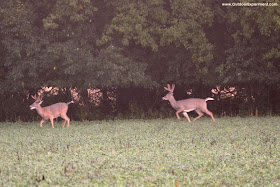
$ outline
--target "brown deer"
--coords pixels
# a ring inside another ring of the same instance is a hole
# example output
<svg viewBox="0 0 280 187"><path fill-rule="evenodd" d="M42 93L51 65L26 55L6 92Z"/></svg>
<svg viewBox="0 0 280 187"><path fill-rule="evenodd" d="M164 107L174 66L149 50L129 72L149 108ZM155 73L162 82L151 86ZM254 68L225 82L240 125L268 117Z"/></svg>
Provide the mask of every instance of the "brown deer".
<svg viewBox="0 0 280 187"><path fill-rule="evenodd" d="M170 92L162 98L164 100L168 100L173 108L176 110L176 115L178 120L181 120L180 116L179 118L179 113L183 112L183 114L187 119L190 123L191 122L189 117L187 113L193 111L194 111L199 115L192 121L195 121L204 115L204 113L208 114L212 119L214 123L215 121L212 112L211 112L207 109L207 105L206 101L213 100L215 99L211 98L202 99L198 98L192 98L176 101L173 95L173 92L175 88L175 86L173 83L171 88L169 84L166 85L168 86L163 88L168 91Z"/></svg>
<svg viewBox="0 0 280 187"><path fill-rule="evenodd" d="M73 101L65 103L63 102L58 103L45 107L41 107L42 101L43 103L42 96L38 96L38 98L35 94L35 96L31 96L35 101L34 103L30 105L30 108L31 110L36 109L38 113L42 118L41 122L40 123L40 127L42 127L42 123L45 121L49 119L51 121L52 127L53 128L54 128L53 121L54 118L60 117L64 119L65 120L63 126L64 127L67 120L67 127L69 127L70 118L67 115L68 105L75 102L73 102Z"/></svg>

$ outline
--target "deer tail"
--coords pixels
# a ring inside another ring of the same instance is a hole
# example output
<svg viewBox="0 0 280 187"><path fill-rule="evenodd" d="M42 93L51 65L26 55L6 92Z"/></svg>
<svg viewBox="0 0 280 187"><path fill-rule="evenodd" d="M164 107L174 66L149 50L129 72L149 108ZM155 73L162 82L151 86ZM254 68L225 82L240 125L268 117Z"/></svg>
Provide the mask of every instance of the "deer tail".
<svg viewBox="0 0 280 187"><path fill-rule="evenodd" d="M70 102L65 103L68 105L74 103L74 101L70 101Z"/></svg>
<svg viewBox="0 0 280 187"><path fill-rule="evenodd" d="M206 101L213 100L215 99L209 97L204 100Z"/></svg>

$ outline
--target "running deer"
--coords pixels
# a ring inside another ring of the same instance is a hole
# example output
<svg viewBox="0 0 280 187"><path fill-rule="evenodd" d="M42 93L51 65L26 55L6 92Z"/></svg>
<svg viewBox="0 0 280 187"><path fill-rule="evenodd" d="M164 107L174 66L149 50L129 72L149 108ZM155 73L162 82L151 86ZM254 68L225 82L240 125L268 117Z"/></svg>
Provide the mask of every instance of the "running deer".
<svg viewBox="0 0 280 187"><path fill-rule="evenodd" d="M34 103L30 105L30 108L31 110L36 109L38 113L42 118L41 122L40 123L40 127L42 127L42 123L47 120L49 119L51 121L52 127L53 128L54 128L53 121L54 118L60 117L64 119L65 120L63 126L64 127L67 120L67 127L69 127L70 118L67 115L68 105L75 102L73 102L73 101L65 103L63 102L58 103L45 107L41 107L40 105L42 104L43 100L42 101L42 96L38 96L38 98L35 94L35 96L31 96L35 101Z"/></svg>
<svg viewBox="0 0 280 187"><path fill-rule="evenodd" d="M207 105L206 101L213 100L215 99L211 98L202 99L198 98L192 98L176 101L173 95L173 92L175 88L175 86L173 83L171 88L169 84L166 85L168 86L163 88L168 91L170 92L162 98L164 100L168 100L173 108L176 110L176 115L178 120L181 120L180 116L179 118L179 113L183 112L183 114L187 119L190 123L191 122L189 117L187 113L193 111L194 111L199 115L192 121L195 121L204 115L204 113L208 114L212 119L214 123L215 121L212 112L211 112L207 109Z"/></svg>

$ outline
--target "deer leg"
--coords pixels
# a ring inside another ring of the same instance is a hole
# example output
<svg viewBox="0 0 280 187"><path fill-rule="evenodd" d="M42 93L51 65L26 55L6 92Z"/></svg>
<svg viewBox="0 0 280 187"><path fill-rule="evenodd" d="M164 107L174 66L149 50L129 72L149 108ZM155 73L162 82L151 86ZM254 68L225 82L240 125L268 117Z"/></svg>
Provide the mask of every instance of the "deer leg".
<svg viewBox="0 0 280 187"><path fill-rule="evenodd" d="M200 118L204 115L202 111L197 109L198 110L195 110L198 115L198 117L197 117L192 121L195 121Z"/></svg>
<svg viewBox="0 0 280 187"><path fill-rule="evenodd" d="M64 120L63 127L64 128L66 121L67 120Z"/></svg>
<svg viewBox="0 0 280 187"><path fill-rule="evenodd" d="M184 109L180 109L176 111L176 115L178 120L182 120L181 119L179 116L179 112L180 114L183 110L184 112Z"/></svg>
<svg viewBox="0 0 280 187"><path fill-rule="evenodd" d="M67 127L69 127L70 118L65 114L60 116L65 120L63 126L64 127L67 120Z"/></svg>
<svg viewBox="0 0 280 187"><path fill-rule="evenodd" d="M208 110L205 110L205 113L211 117L213 121L214 123L215 121L215 120L213 116L213 113Z"/></svg>
<svg viewBox="0 0 280 187"><path fill-rule="evenodd" d="M50 119L52 127L53 129L54 127L53 120L52 116Z"/></svg>
<svg viewBox="0 0 280 187"><path fill-rule="evenodd" d="M187 118L188 122L191 122L189 117L187 113L188 112L183 112L183 115Z"/></svg>
<svg viewBox="0 0 280 187"><path fill-rule="evenodd" d="M42 123L44 122L43 118L40 122L40 127L42 127Z"/></svg>

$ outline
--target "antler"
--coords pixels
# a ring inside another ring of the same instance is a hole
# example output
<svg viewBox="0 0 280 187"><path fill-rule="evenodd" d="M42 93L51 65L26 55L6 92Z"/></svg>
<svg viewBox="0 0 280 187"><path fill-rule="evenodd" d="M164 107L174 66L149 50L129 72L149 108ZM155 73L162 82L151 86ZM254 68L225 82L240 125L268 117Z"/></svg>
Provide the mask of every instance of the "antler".
<svg viewBox="0 0 280 187"><path fill-rule="evenodd" d="M170 92L173 92L175 88L175 83L174 85L173 83L171 88L169 84L168 83L166 88L165 86L164 89Z"/></svg>
<svg viewBox="0 0 280 187"><path fill-rule="evenodd" d="M42 96L40 94L37 98L36 93L33 97L33 95L30 96L36 101L41 101L42 100Z"/></svg>
<svg viewBox="0 0 280 187"><path fill-rule="evenodd" d="M33 96L32 94L31 96L35 101L36 99L36 95Z"/></svg>

